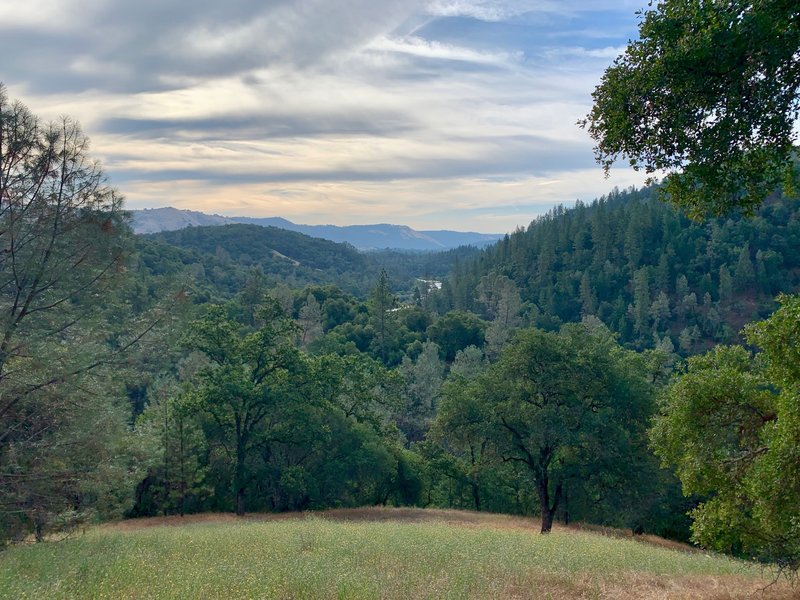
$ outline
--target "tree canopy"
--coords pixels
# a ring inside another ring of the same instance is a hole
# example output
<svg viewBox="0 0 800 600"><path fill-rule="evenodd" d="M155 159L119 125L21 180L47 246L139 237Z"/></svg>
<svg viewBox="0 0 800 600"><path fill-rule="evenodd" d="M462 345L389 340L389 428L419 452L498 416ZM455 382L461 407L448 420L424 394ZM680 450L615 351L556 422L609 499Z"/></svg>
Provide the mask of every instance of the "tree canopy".
<svg viewBox="0 0 800 600"><path fill-rule="evenodd" d="M292 323L281 315L275 301L264 306L259 315L263 321L257 330L243 336L239 325L228 317L223 306L212 306L205 317L193 323L186 341L189 347L205 354L209 361L209 366L201 370L190 392L197 409L208 416L208 428L212 429L230 463L233 479L232 485L236 498L236 513L241 515L245 513L246 492L253 479L249 463L251 456L266 443L270 435L276 435L274 423L281 420L278 415L293 401L297 401L298 382L304 380L305 370L301 355L292 344L292 337L295 332ZM264 426L273 422L273 427Z"/></svg>
<svg viewBox="0 0 800 600"><path fill-rule="evenodd" d="M482 404L477 411L484 416L467 418L474 421L487 420L488 433L502 461L518 463L531 480L539 503L542 533L549 532L556 514L570 490L585 494L596 478L604 478L603 487L625 486L624 479L635 475L630 458L642 446L644 427L651 407L649 387L645 383L639 357L620 348L606 328L584 323L565 326L559 334L533 329L522 331L480 379L475 391ZM464 427L460 435L462 444L483 433ZM461 419L461 410L444 415Z"/></svg>
<svg viewBox="0 0 800 600"><path fill-rule="evenodd" d="M663 399L661 415L657 418L651 435L656 451L666 463L675 466L686 494L699 494L707 499L693 511L693 533L695 541L718 550L753 556L796 571L800 564L800 472L800 435L798 351L800 344L800 296L782 296L780 309L769 319L746 327L748 341L764 349L755 356L742 347L718 347L703 355L689 358L685 372L669 387Z"/></svg>
<svg viewBox="0 0 800 600"><path fill-rule="evenodd" d="M109 385L109 365L140 336L129 334L131 307L114 295L126 279L125 260L131 237L119 194L107 183L100 165L88 156L88 142L77 123L66 117L52 123L42 123L23 103L10 101L0 83L0 537L21 535L31 528L40 538L56 516L85 514L103 504L112 513L135 471L128 461L126 412L115 393L122 381Z"/></svg>
<svg viewBox="0 0 800 600"><path fill-rule="evenodd" d="M594 107L582 123L596 142L595 155L607 172L615 160L625 157L635 169L643 169L649 174L668 174L663 191L671 201L687 210L691 216L720 215L737 208L753 210L793 171L793 147L798 135L794 129L800 109L800 7L794 0L663 0L642 13L638 40L631 42L624 54L615 60L593 93Z"/></svg>

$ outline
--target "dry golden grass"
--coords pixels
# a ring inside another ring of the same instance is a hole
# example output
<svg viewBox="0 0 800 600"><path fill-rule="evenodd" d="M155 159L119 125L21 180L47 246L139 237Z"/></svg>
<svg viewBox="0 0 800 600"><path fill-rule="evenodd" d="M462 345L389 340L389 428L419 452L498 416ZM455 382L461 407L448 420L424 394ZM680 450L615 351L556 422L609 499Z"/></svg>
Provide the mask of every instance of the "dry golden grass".
<svg viewBox="0 0 800 600"><path fill-rule="evenodd" d="M577 525L556 527L551 536L540 536L536 519L464 511L379 508L362 508L294 514L250 514L243 518L222 514L160 517L117 522L89 530L83 537L68 542L13 549L0 556L0 598L181 598L380 599L497 598L551 600L786 600L800 597L800 591L783 581L770 585L769 573L736 561L706 555L691 547L648 536L634 536L625 531Z"/></svg>
<svg viewBox="0 0 800 600"><path fill-rule="evenodd" d="M248 513L242 518L230 513L206 513L181 516L175 515L124 520L106 524L101 527L119 530L131 530L159 526L178 526L200 523L232 523L244 521L280 521L313 517L342 522L384 522L389 521L415 523L434 522L463 527L486 527L509 530L539 531L539 521L535 518L510 515L462 510L382 507L370 507L334 509L321 511L294 513ZM582 523L576 523L565 526L556 522L553 527L554 531L583 531L620 539L627 539L668 549L686 552L703 552L694 546L652 535L634 535L631 531Z"/></svg>
<svg viewBox="0 0 800 600"><path fill-rule="evenodd" d="M799 598L800 591L783 582L770 586L770 582L734 576L710 576L672 577L627 573L610 580L584 574L576 578L567 579L550 575L533 575L523 582L506 588L499 597L517 600L538 600L542 599L563 600L790 600Z"/></svg>

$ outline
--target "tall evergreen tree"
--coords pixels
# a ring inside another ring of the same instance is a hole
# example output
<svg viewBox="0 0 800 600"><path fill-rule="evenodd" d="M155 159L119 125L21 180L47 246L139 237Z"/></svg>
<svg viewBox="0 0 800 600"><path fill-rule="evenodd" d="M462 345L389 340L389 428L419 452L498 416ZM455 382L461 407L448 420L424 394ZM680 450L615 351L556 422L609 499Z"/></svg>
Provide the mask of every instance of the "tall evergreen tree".
<svg viewBox="0 0 800 600"><path fill-rule="evenodd" d="M9 102L4 86L0 88L0 538L34 529L40 538L50 523L63 515L90 511L93 496L97 507L120 491L108 489L114 472L125 474L131 449L125 447L127 413L120 402L125 392L107 382L108 368L141 337L129 332L131 313L115 295L125 278L125 265L131 238L119 194L108 184L98 163L88 156L88 142L77 123L66 117L44 125L20 102ZM88 491L94 481L94 494Z"/></svg>

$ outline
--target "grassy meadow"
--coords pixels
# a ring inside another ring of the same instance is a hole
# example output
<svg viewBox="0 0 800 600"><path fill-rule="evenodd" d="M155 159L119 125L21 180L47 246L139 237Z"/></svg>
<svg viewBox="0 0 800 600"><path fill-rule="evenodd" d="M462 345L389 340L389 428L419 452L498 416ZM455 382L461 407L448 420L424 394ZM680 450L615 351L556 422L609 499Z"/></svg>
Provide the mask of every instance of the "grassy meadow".
<svg viewBox="0 0 800 600"><path fill-rule="evenodd" d="M712 556L652 540L638 540L558 527L547 537L538 534L533 520L496 515L442 511L367 509L285 517L256 516L240 519L225 515L131 521L90 528L84 533L61 541L13 547L0 555L0 597L21 599L64 598L226 598L324 599L511 598L562 599L579 598L699 598L720 600L731 598L792 598L794 591L782 582L761 592L771 581L758 567L724 557Z"/></svg>

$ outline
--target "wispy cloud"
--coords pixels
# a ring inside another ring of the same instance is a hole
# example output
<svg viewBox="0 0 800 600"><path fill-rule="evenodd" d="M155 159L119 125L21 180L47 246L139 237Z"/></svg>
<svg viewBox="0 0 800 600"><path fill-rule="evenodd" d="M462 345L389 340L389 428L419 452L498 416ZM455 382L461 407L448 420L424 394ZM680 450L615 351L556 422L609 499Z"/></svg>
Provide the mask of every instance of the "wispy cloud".
<svg viewBox="0 0 800 600"><path fill-rule="evenodd" d="M625 52L626 46L621 46L610 46L595 48L589 48L578 46L573 46L553 47L547 48L545 52L549 60L554 61L561 59L599 59L608 63Z"/></svg>
<svg viewBox="0 0 800 600"><path fill-rule="evenodd" d="M403 38L391 38L383 36L376 39L367 46L368 50L400 53L425 58L452 61L458 61L488 65L505 66L519 60L523 53L519 51L513 53L505 52L490 52L474 50L466 47L425 40L415 36L411 36Z"/></svg>
<svg viewBox="0 0 800 600"><path fill-rule="evenodd" d="M435 0L426 8L430 14L438 16L453 17L469 17L485 21L498 22L529 13L565 13L565 3L545 0Z"/></svg>
<svg viewBox="0 0 800 600"><path fill-rule="evenodd" d="M3 75L11 93L47 119L66 113L78 118L93 141L93 150L133 207L173 205L228 214L281 215L302 222L353 222L392 221L427 227L513 229L553 204L604 194L612 184L631 185L641 178L623 169L607 182L593 165L590 139L574 123L589 110L590 94L602 71L635 32L634 12L645 1L450 0L234 0L221 4L215 0L142 0L122 3L108 0L31 0L18 6L0 2L0 55L16 57L4 65Z"/></svg>

